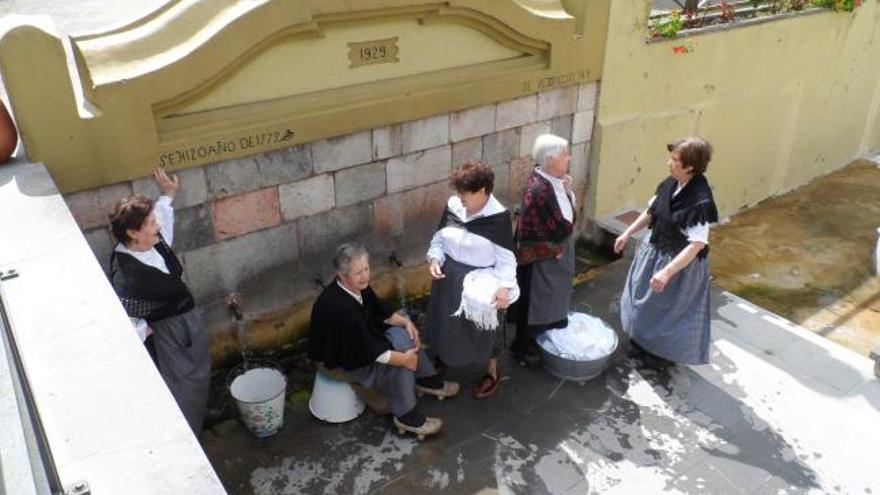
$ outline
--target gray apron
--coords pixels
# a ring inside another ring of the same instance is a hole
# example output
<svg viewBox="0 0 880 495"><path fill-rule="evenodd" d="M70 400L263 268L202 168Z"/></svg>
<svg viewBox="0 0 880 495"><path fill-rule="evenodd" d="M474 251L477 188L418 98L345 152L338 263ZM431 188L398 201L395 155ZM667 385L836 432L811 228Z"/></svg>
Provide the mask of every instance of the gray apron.
<svg viewBox="0 0 880 495"><path fill-rule="evenodd" d="M688 364L705 364L709 362L710 340L709 258L695 258L687 266L672 277L663 291L657 294L650 287L650 280L655 273L665 267L673 257L656 249L646 238L632 263L621 298L621 320L624 331L643 348L656 355L672 361Z"/></svg>
<svg viewBox="0 0 880 495"><path fill-rule="evenodd" d="M556 322L568 317L572 293L572 283L575 269L574 262L574 238L572 234L565 242L561 258L537 261L533 263L530 287L521 289L529 291L528 325L542 325Z"/></svg>
<svg viewBox="0 0 880 495"><path fill-rule="evenodd" d="M443 268L444 278L433 281L428 309L427 330L427 339L432 348L445 364L452 366L461 366L475 364L485 365L490 359L499 355L502 348L504 325L503 318L499 318L501 324L497 330L481 330L463 316L451 316L460 306L464 279L467 273L477 268L457 261L447 256Z"/></svg>
<svg viewBox="0 0 880 495"><path fill-rule="evenodd" d="M209 337L204 324L200 310L194 309L183 314L167 318L151 324L160 373L192 430L197 435L201 430L206 411L211 377L211 361Z"/></svg>

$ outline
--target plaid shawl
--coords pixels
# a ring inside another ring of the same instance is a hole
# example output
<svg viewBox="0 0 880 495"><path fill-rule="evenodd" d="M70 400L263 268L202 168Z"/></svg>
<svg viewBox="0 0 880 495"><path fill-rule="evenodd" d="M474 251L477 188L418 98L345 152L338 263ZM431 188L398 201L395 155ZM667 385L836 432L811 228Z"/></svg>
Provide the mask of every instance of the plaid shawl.
<svg viewBox="0 0 880 495"><path fill-rule="evenodd" d="M552 184L537 172L533 171L526 184L522 204L520 217L517 224L516 233L516 252L518 263L524 265L537 261L556 258L562 253L564 246L564 241L572 234L574 225L563 217Z"/></svg>

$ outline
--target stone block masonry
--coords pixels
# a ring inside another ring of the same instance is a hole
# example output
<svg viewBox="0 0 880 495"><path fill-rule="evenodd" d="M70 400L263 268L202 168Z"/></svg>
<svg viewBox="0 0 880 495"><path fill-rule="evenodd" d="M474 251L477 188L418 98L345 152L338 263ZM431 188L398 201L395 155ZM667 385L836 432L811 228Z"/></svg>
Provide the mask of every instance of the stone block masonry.
<svg viewBox="0 0 880 495"><path fill-rule="evenodd" d="M370 251L375 274L390 273L389 257L392 253L412 269L423 263L426 249L449 195L454 194L447 183L452 169L472 157L488 163L495 172L495 195L516 213L525 182L534 165L531 155L534 138L549 131L571 140L571 170L581 209L589 192L589 155L598 88L596 83L561 88L498 103L367 130L266 153L177 171L182 184L174 203L176 214L174 247L183 260L187 280L199 303L208 309L208 325L217 332L230 326L221 305L226 294L242 290L256 317L306 303L320 290L317 281L327 282L332 276L330 257L338 243L355 239L365 243ZM104 269L114 242L107 228L107 210L116 199L133 193L157 196L159 191L150 176L70 195L65 199ZM377 287L394 286L377 280Z"/></svg>

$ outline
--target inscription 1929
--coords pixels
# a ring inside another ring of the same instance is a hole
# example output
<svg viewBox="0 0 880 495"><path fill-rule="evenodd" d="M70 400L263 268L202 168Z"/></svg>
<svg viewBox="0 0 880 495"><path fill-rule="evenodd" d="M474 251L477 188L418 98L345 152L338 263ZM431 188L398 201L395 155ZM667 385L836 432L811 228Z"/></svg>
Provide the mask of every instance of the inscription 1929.
<svg viewBox="0 0 880 495"><path fill-rule="evenodd" d="M351 42L346 45L349 47L348 57L350 61L350 68L355 68L368 65L399 62L397 56L399 52L399 48L397 44L399 37L359 42Z"/></svg>

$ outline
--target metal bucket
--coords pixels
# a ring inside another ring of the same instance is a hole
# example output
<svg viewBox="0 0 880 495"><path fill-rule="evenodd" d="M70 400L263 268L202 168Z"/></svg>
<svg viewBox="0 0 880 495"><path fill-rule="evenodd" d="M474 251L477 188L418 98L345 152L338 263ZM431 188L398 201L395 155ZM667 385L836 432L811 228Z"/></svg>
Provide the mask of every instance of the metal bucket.
<svg viewBox="0 0 880 495"><path fill-rule="evenodd" d="M607 356L595 360L581 361L553 354L538 346L540 350L543 367L552 375L562 379L583 382L594 378L601 374L609 365L613 352Z"/></svg>
<svg viewBox="0 0 880 495"><path fill-rule="evenodd" d="M552 375L562 379L583 382L594 378L601 374L609 365L612 357L619 344L619 340L615 333L613 345L605 356L592 359L577 359L572 355L563 353L556 354L547 350L539 342L538 349L540 349L542 364L546 371ZM569 317L570 321L579 314L570 312ZM603 321L603 325L607 327L609 331L614 332ZM595 317L590 317L595 321Z"/></svg>

